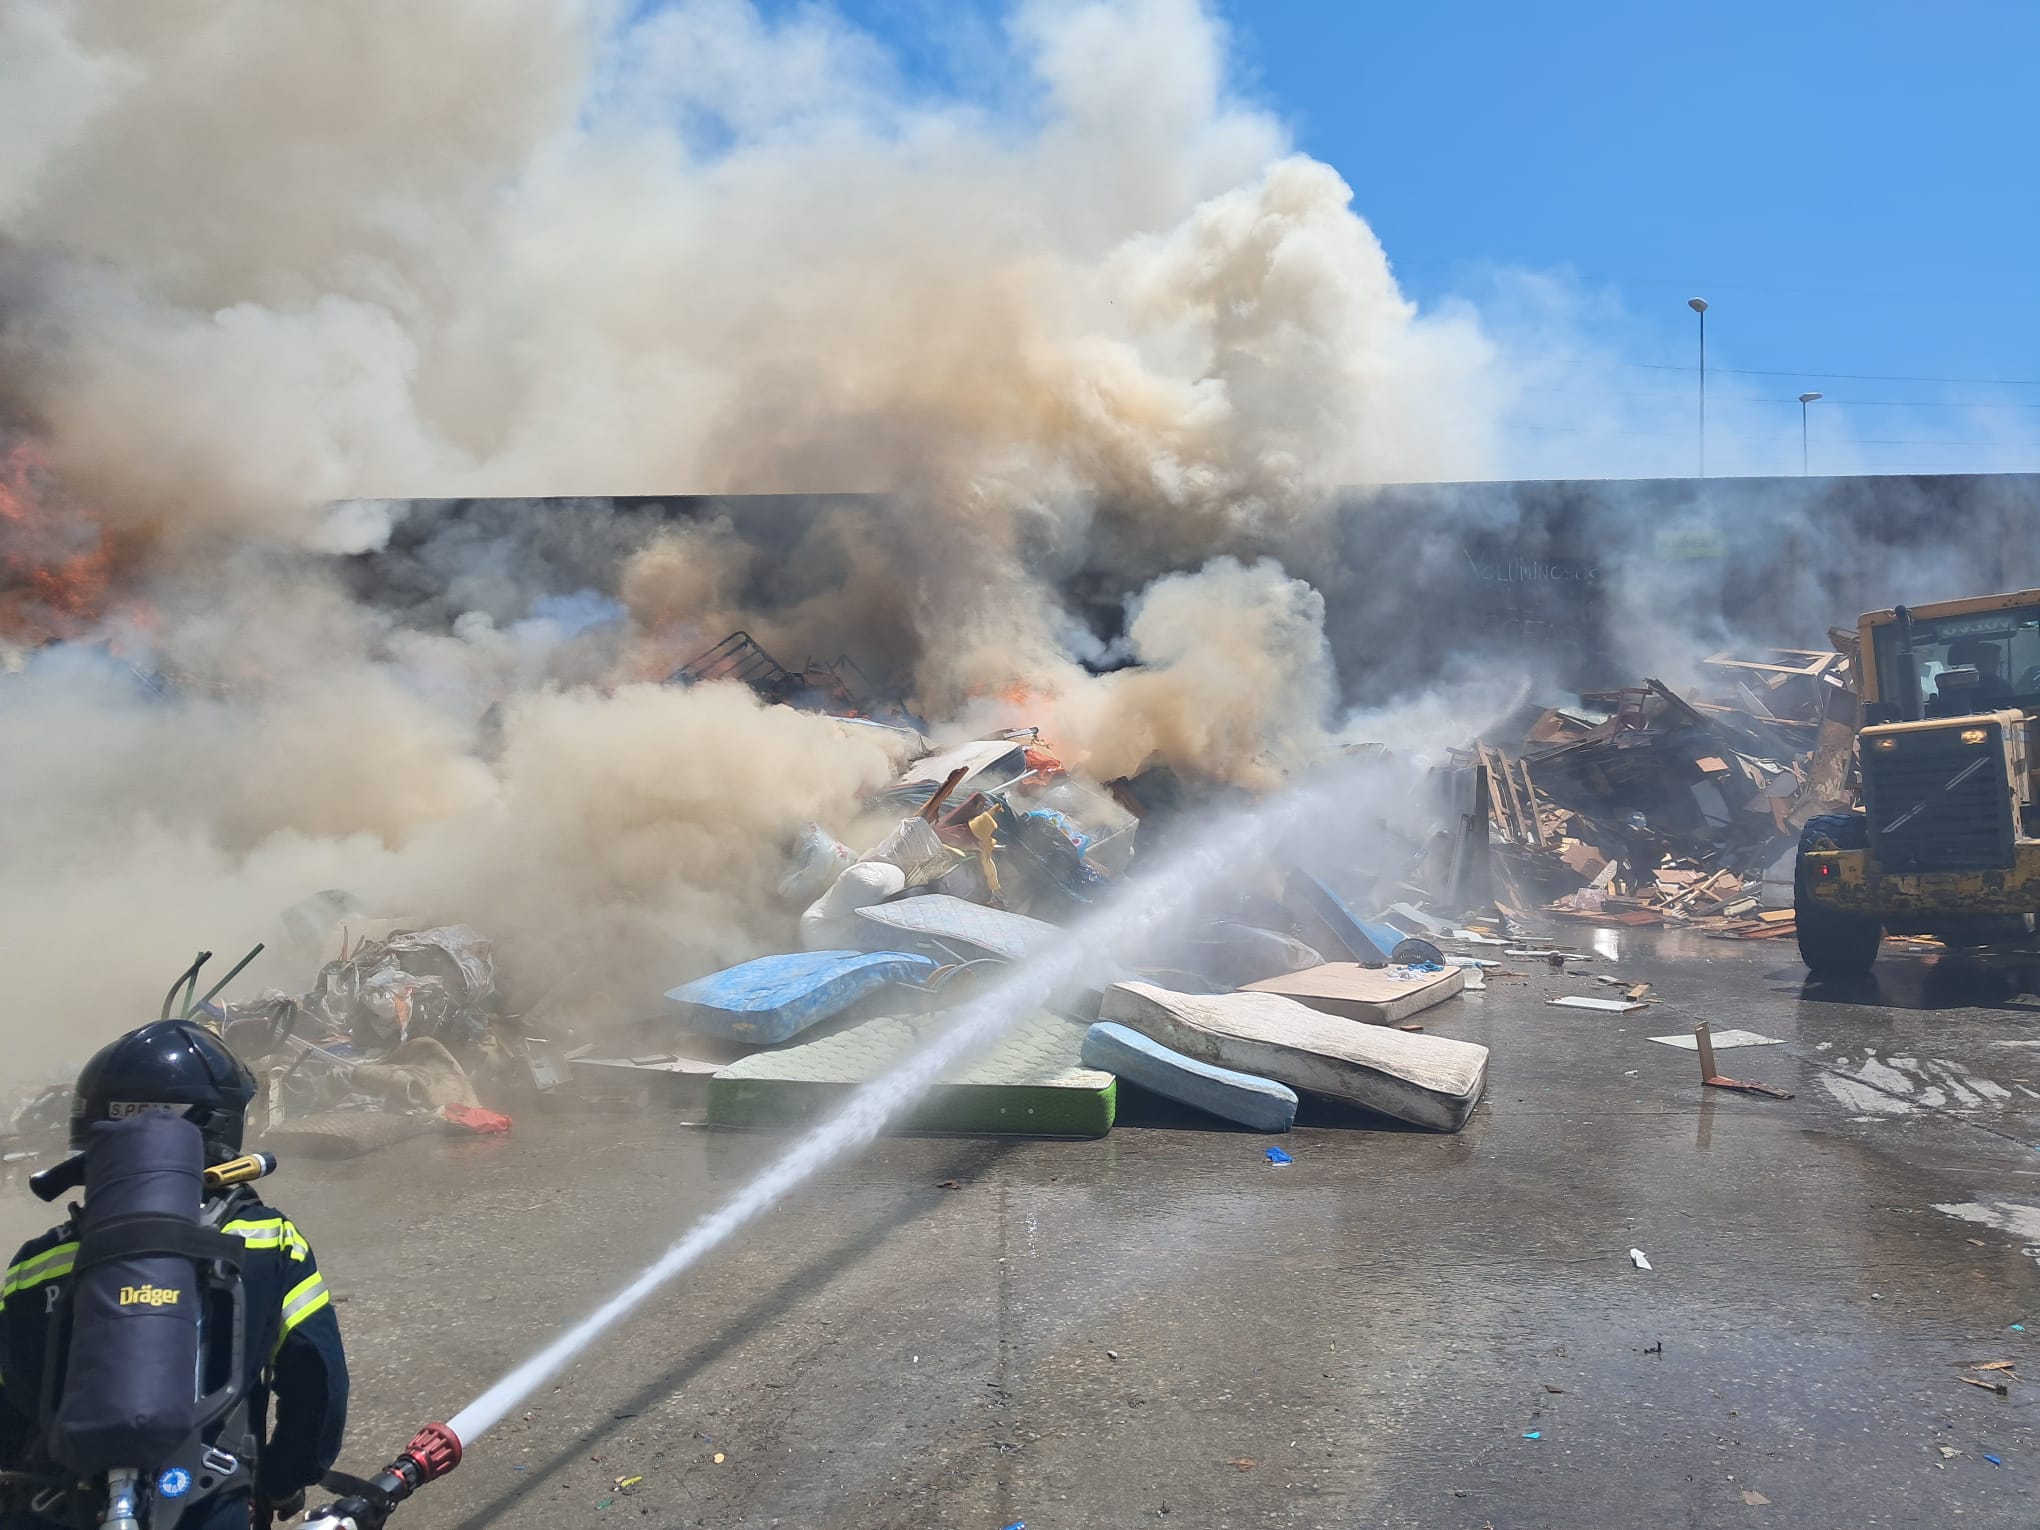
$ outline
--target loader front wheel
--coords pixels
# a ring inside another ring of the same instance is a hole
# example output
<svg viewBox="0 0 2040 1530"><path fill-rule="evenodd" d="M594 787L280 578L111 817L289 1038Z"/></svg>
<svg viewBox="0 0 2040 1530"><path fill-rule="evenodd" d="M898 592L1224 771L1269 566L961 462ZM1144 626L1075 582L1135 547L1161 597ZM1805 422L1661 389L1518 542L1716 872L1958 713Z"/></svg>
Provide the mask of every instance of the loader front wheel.
<svg viewBox="0 0 2040 1530"><path fill-rule="evenodd" d="M1808 894L1800 878L1795 881L1795 924L1798 946L1803 962L1813 976L1820 978L1857 977L1870 971L1880 948L1883 931L1879 920L1843 913L1816 902Z"/></svg>

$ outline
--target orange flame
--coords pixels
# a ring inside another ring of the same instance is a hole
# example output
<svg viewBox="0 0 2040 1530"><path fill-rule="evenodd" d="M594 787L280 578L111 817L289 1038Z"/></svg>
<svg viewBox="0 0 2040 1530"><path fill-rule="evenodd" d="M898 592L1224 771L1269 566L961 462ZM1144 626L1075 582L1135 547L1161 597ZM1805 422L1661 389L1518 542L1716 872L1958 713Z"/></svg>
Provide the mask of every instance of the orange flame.
<svg viewBox="0 0 2040 1530"><path fill-rule="evenodd" d="M29 444L17 444L0 457L0 638L27 643L72 636L91 624L102 612L111 576L112 551L107 533L96 522L67 508L61 509L46 463Z"/></svg>

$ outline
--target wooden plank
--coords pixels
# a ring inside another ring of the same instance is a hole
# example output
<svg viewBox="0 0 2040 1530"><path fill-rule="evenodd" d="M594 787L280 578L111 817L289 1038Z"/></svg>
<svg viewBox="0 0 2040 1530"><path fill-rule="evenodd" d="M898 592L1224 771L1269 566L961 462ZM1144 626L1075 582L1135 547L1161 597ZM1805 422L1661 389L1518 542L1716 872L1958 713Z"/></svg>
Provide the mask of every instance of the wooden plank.
<svg viewBox="0 0 2040 1530"><path fill-rule="evenodd" d="M1792 678L1818 677L1833 661L1836 655L1817 651L1773 648L1760 651L1773 654L1800 658L1803 662L1797 665L1741 659L1734 656L1734 650L1725 651L1701 661L1711 666L1752 671Z"/></svg>
<svg viewBox="0 0 2040 1530"><path fill-rule="evenodd" d="M1530 839L1523 822L1522 806L1520 801L1515 778L1508 759L1497 749L1489 749L1494 762L1493 770L1500 775L1512 838L1519 844L1529 846Z"/></svg>
<svg viewBox="0 0 2040 1530"><path fill-rule="evenodd" d="M1528 807L1533 844L1540 848L1547 845L1537 801L1536 789L1531 777L1529 763L1526 759L1516 762L1521 775L1525 800Z"/></svg>
<svg viewBox="0 0 2040 1530"><path fill-rule="evenodd" d="M1485 777L1489 799L1491 817L1513 844L1518 842L1511 817L1486 746L1477 741L1474 747Z"/></svg>

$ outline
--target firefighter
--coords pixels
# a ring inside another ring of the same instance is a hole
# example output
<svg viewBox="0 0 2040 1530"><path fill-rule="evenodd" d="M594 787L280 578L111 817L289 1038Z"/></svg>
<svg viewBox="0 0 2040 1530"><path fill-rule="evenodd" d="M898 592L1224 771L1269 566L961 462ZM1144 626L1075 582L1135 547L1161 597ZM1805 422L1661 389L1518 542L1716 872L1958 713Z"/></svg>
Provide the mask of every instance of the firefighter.
<svg viewBox="0 0 2040 1530"><path fill-rule="evenodd" d="M293 1222L243 1188L207 1202L221 1233L238 1236L244 1248L239 1268L244 1354L238 1406L214 1427L218 1434L237 1424L240 1444L256 1446L252 1473L242 1471L208 1498L187 1481L169 1486L193 1494L178 1519L178 1530L246 1530L257 1512L290 1513L338 1457L349 1386L338 1323L311 1249ZM101 1522L89 1493L58 1470L50 1453L45 1401L46 1362L65 1342L66 1295L79 1242L69 1222L24 1245L6 1271L0 1301L0 1475L0 1530L47 1530ZM200 1129L207 1164L223 1164L241 1155L245 1114L255 1094L255 1078L212 1032L190 1021L166 1020L141 1027L110 1044L89 1060L78 1080L71 1124L71 1147L82 1152L92 1141L94 1125L153 1109L181 1115ZM205 1329L207 1367L222 1376L229 1368L230 1324Z"/></svg>

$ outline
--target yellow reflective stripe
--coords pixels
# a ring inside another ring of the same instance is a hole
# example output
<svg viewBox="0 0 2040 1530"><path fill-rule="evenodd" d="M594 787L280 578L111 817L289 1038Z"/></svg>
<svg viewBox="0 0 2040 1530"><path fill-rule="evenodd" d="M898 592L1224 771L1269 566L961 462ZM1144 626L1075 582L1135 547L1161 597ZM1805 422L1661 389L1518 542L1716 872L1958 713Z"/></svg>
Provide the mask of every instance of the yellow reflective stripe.
<svg viewBox="0 0 2040 1530"><path fill-rule="evenodd" d="M286 1219L283 1223L283 1238L290 1257L295 1262L303 1263L308 1258L310 1251L309 1245L293 1224Z"/></svg>
<svg viewBox="0 0 2040 1530"><path fill-rule="evenodd" d="M0 1299L44 1282L70 1274L73 1268L78 1248L76 1240L59 1244L42 1254L15 1264L7 1270L4 1283L0 1283Z"/></svg>
<svg viewBox="0 0 2040 1530"><path fill-rule="evenodd" d="M242 1237L247 1248L256 1249L276 1249L284 1246L286 1222L280 1217L255 1220L241 1219L226 1223L220 1231Z"/></svg>
<svg viewBox="0 0 2040 1530"><path fill-rule="evenodd" d="M288 1292L282 1305L282 1325L279 1342L309 1317L330 1304L330 1292L321 1275L315 1272Z"/></svg>

